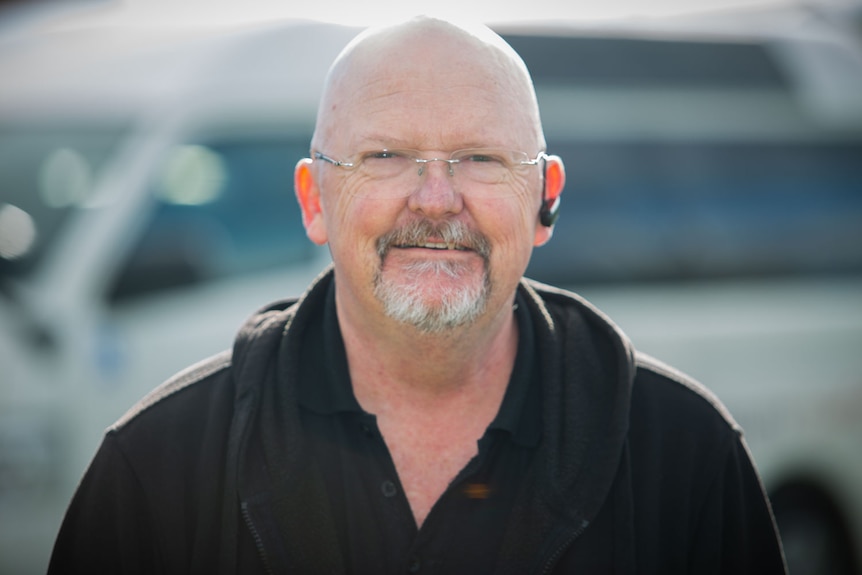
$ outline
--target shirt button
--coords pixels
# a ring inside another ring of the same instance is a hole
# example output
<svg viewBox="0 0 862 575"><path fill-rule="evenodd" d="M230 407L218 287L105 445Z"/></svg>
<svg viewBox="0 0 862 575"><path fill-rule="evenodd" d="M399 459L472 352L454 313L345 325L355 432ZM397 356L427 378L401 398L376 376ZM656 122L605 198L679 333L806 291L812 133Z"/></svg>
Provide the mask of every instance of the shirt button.
<svg viewBox="0 0 862 575"><path fill-rule="evenodd" d="M395 496L397 492L397 489L393 481L388 480L384 480L381 485L381 490L384 496L388 498Z"/></svg>
<svg viewBox="0 0 862 575"><path fill-rule="evenodd" d="M421 568L421 561L418 557L413 557L410 561L408 565L408 573L418 573Z"/></svg>

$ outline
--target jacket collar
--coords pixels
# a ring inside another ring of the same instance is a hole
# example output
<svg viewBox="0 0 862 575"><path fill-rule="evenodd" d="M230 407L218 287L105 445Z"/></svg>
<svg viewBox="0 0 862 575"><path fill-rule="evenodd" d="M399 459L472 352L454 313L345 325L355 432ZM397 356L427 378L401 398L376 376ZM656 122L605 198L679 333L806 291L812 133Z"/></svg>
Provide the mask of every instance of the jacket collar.
<svg viewBox="0 0 862 575"><path fill-rule="evenodd" d="M516 559L550 552L577 534L594 518L611 489L624 449L634 365L632 347L615 325L585 300L571 293L524 279L518 289L532 320L542 384L542 440L522 498L516 503L499 566L502 572L517 572L523 563ZM316 320L333 277L331 268L326 270L299 300L287 300L268 306L243 326L234 348L234 376L237 382L237 412L231 434L239 434L242 447L235 461L239 493L255 523L265 526L264 545L275 563L310 573L318 572L317 559L338 554L322 553L338 544L327 510L328 504L322 481L309 466L302 466L308 456L299 423L297 389L288 382L295 381L301 359L299 351L305 325ZM339 572L339 559L334 556L327 568Z"/></svg>
<svg viewBox="0 0 862 575"><path fill-rule="evenodd" d="M616 476L624 462L631 392L635 372L634 353L628 340L615 325L593 306L575 294L524 279L519 288L524 295L533 317L542 372L543 398L543 438L522 496L515 505L496 573L521 573L537 569L536 557L552 558L556 556L582 532L596 516L611 491Z"/></svg>
<svg viewBox="0 0 862 575"><path fill-rule="evenodd" d="M363 412L351 388L346 354L336 314L334 281L330 281L323 303L323 309L318 311L317 316L322 319L321 325L312 327L309 334L320 348L323 355L319 360L322 369L313 380L308 377L297 377L299 404L304 408L319 414L330 415L342 412ZM541 435L541 391L536 375L538 366L535 359L535 338L533 324L523 296L518 293L514 311L520 334L516 360L511 378L499 412L488 428L507 432L518 445L535 448Z"/></svg>

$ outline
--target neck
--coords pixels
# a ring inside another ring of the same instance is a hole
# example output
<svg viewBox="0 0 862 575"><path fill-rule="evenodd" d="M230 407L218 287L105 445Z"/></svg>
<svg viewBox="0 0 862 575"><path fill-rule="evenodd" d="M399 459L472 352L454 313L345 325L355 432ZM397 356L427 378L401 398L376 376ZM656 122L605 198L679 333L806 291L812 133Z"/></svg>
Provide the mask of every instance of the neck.
<svg viewBox="0 0 862 575"><path fill-rule="evenodd" d="M351 316L350 310L341 306L336 292L338 318L345 346L354 394L364 410L375 415L381 433L390 453L417 525L421 526L433 506L457 474L477 454L477 443L499 410L511 375L517 350L518 332L510 301L493 316L485 315L472 324L442 335L430 335L380 316Z"/></svg>
<svg viewBox="0 0 862 575"><path fill-rule="evenodd" d="M449 405L460 398L471 401L495 398L501 400L513 368L518 339L517 326L510 303L495 315L482 317L473 323L441 334L426 334L412 327L386 319L379 322L358 321L339 307L338 316L347 355L351 379L357 399L366 410L377 414L384 406L397 402L432 408L436 405Z"/></svg>

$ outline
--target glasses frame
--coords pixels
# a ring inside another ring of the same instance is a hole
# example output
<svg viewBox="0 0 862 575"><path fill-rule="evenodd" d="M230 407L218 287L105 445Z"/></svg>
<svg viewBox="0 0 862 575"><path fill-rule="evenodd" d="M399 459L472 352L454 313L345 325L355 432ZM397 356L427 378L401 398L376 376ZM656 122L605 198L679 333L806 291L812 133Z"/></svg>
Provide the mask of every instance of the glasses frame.
<svg viewBox="0 0 862 575"><path fill-rule="evenodd" d="M499 151L522 155L527 158L517 163L509 169L519 166L537 165L548 157L545 151L540 151L533 159L527 152L490 148L469 148L452 151L449 158L424 158L414 155L422 152L418 150L402 149L390 149L385 148L359 154L360 159L366 157L370 154L386 153L390 152L397 153L408 152L403 156L412 160L419 165L418 172L419 177L423 175L426 164L439 161L447 163L450 176L454 176L453 164L462 163L461 159L452 157L470 151ZM310 155L313 160L322 160L334 166L351 170L359 167L362 162L338 160L319 151L311 150Z"/></svg>

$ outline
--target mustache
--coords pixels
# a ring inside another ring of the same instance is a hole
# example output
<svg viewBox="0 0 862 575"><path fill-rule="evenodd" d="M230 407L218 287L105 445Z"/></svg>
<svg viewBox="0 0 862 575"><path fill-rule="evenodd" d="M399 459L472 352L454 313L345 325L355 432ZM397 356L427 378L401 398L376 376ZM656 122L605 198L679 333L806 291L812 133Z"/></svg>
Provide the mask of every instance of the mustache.
<svg viewBox="0 0 862 575"><path fill-rule="evenodd" d="M404 246L421 246L431 241L442 242L453 246L457 249L470 250L476 252L485 260L489 259L491 248L490 243L485 235L456 220L449 220L437 223L432 222L426 219L416 219L381 236L377 241L377 253L381 258L385 257L393 247Z"/></svg>

